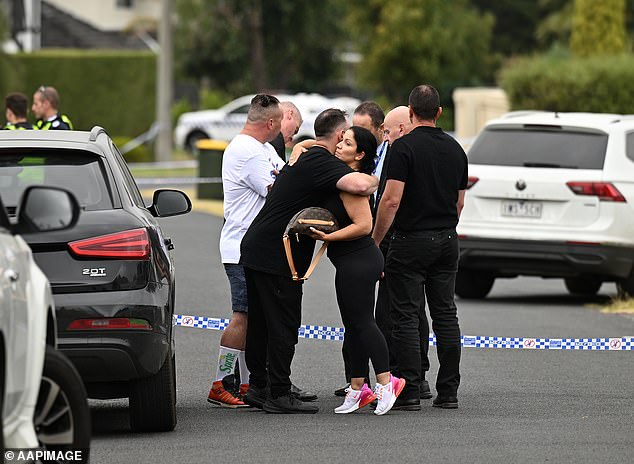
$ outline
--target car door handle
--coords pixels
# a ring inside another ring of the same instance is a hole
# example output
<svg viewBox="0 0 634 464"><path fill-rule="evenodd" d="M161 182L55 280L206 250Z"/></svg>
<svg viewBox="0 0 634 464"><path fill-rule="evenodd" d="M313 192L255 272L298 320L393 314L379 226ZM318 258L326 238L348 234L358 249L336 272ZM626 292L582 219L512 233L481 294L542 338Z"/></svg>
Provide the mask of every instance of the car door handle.
<svg viewBox="0 0 634 464"><path fill-rule="evenodd" d="M11 269L8 269L5 273L6 277L8 278L10 282L17 282L19 279L19 273Z"/></svg>

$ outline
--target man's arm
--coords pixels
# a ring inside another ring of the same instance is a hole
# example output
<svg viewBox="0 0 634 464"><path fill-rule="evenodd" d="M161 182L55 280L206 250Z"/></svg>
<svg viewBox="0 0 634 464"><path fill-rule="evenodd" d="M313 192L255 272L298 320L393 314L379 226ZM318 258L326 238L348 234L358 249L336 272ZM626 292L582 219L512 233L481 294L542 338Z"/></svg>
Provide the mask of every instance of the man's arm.
<svg viewBox="0 0 634 464"><path fill-rule="evenodd" d="M372 237L378 246L384 238L386 234L393 222L397 211L398 211L403 194L405 183L394 179L388 179L386 183L385 189L378 208L374 230Z"/></svg>
<svg viewBox="0 0 634 464"><path fill-rule="evenodd" d="M456 206L457 208L458 218L460 218L461 212L464 206L464 204L465 190L459 190L459 194L458 199Z"/></svg>
<svg viewBox="0 0 634 464"><path fill-rule="evenodd" d="M368 196L372 194L377 190L379 179L375 176L365 174L357 172L353 172L345 175L339 179L336 185L337 189L349 193L359 195Z"/></svg>

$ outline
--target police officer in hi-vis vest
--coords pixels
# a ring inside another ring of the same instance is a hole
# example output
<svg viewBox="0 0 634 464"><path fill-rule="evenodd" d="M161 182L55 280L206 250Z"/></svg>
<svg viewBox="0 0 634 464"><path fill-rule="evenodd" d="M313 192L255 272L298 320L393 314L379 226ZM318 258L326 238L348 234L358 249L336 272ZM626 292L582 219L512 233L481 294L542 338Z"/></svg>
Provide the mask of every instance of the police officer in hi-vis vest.
<svg viewBox="0 0 634 464"><path fill-rule="evenodd" d="M32 111L37 119L35 127L41 130L73 130L73 125L68 117L59 113L58 109L60 101L58 92L54 87L48 86L41 86L35 92L33 98Z"/></svg>
<svg viewBox="0 0 634 464"><path fill-rule="evenodd" d="M33 129L33 126L27 120L27 110L28 102L27 98L24 94L16 92L9 94L5 97L5 108L6 124L1 128L7 130L20 130Z"/></svg>

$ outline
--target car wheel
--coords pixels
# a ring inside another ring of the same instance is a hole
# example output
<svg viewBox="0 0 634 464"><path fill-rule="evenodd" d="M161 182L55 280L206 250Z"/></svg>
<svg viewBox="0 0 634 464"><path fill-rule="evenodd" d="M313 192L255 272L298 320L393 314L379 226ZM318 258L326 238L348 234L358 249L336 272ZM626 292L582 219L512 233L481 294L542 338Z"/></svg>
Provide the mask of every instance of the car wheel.
<svg viewBox="0 0 634 464"><path fill-rule="evenodd" d="M175 373L174 358L172 354L168 354L164 363L159 372L152 376L134 381L132 385L130 400L130 422L132 430L136 432L160 432L173 430L177 422L175 405L176 401L175 381Z"/></svg>
<svg viewBox="0 0 634 464"><path fill-rule="evenodd" d="M469 299L478 299L485 298L492 288L495 279L490 273L482 271L476 271L468 269L459 269L456 278L455 293L462 298Z"/></svg>
<svg viewBox="0 0 634 464"><path fill-rule="evenodd" d="M34 425L40 444L46 449L58 451L82 451L82 462L88 462L91 436L91 419L87 399L86 391L82 379L73 365L62 353L47 345L41 383L34 416Z"/></svg>
<svg viewBox="0 0 634 464"><path fill-rule="evenodd" d="M596 295L602 285L602 281L596 279L585 277L575 277L571 278L564 278L565 285L568 291L573 295L588 296Z"/></svg>
<svg viewBox="0 0 634 464"><path fill-rule="evenodd" d="M186 150L192 153L197 153L197 149L196 145L198 141L203 139L207 139L210 137L206 133L197 130L192 132L188 135L186 140L185 145Z"/></svg>

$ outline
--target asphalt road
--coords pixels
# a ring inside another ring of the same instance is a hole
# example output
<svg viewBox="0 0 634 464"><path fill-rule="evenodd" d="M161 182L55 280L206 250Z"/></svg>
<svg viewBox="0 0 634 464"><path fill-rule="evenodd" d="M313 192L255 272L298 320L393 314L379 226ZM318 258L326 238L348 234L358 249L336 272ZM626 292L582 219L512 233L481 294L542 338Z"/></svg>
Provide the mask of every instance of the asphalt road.
<svg viewBox="0 0 634 464"><path fill-rule="evenodd" d="M421 412L394 411L377 418L369 409L345 416L335 415L332 410L341 403L332 391L344 383L340 342L299 339L293 366L293 381L319 395L320 412L316 415L277 416L250 409L230 410L209 405L206 401L221 332L178 327L176 333L177 356L178 424L174 432L159 434L131 434L127 421L127 401L92 401L93 434L92 463L240 463L386 462L576 462L632 462L634 454L634 351L560 351L464 348L462 362L462 383L459 393L459 410L441 410L431 407L431 400L424 401ZM482 301L457 300L463 334L563 338L634 336L634 317L602 313L590 306L605 302L616 293L614 285L604 284L597 299L589 301L568 296L562 281L525 278L496 282L490 297ZM184 217L163 220L164 231L174 239L177 274L177 313L229 318L229 289L218 254L218 239L222 221L214 216L192 213ZM305 286L303 323L341 326L333 290L333 267L325 258ZM433 378L438 364L432 347L432 370L429 377Z"/></svg>

